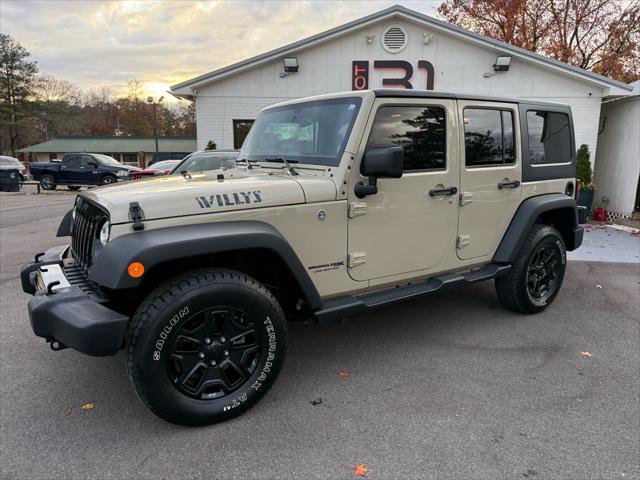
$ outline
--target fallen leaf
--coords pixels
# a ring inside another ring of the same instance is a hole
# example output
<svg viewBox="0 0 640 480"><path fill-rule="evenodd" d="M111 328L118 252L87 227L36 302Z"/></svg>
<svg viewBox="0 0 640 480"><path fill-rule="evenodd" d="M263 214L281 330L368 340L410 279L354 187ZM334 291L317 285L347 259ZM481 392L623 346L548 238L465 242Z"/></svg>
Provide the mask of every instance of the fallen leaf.
<svg viewBox="0 0 640 480"><path fill-rule="evenodd" d="M349 377L350 373L347 371L339 371L338 373L341 378L345 379Z"/></svg>
<svg viewBox="0 0 640 480"><path fill-rule="evenodd" d="M63 415L65 416L69 416L71 415L73 411L73 407L66 407L63 411Z"/></svg>
<svg viewBox="0 0 640 480"><path fill-rule="evenodd" d="M585 352L580 352L581 357L590 358L594 355L593 354L587 351L583 351Z"/></svg>
<svg viewBox="0 0 640 480"><path fill-rule="evenodd" d="M318 397L317 399L311 401L310 403L314 406L316 406L322 404L323 402L322 398Z"/></svg>
<svg viewBox="0 0 640 480"><path fill-rule="evenodd" d="M82 409L85 410L89 410L94 408L94 403L86 403L82 405Z"/></svg>
<svg viewBox="0 0 640 480"><path fill-rule="evenodd" d="M595 288L597 289L601 289L603 288L602 285L598 284L596 284Z"/></svg>
<svg viewBox="0 0 640 480"><path fill-rule="evenodd" d="M356 464L355 467L355 476L365 476L365 475L368 471L368 470L364 465L360 464Z"/></svg>

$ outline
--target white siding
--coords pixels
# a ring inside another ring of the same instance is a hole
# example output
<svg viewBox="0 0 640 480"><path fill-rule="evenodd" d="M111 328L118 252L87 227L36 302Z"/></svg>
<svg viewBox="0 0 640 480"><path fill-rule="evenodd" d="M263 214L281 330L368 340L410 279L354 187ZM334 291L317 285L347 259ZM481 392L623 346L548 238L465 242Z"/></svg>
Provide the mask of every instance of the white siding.
<svg viewBox="0 0 640 480"><path fill-rule="evenodd" d="M604 126L599 136L599 148L594 177L598 189L595 194L594 207L600 206L603 196L609 197L609 203L604 205L609 211L630 215L633 211L640 173L640 97L636 96L632 98L603 104L602 109L602 118L604 122Z"/></svg>
<svg viewBox="0 0 640 480"><path fill-rule="evenodd" d="M477 45L444 33L436 33L421 25L404 20L393 22L384 21L290 55L299 58L300 71L281 79L282 61L278 60L231 75L200 88L196 95L198 140L198 148L203 148L210 139L214 139L220 148L233 148L232 119L254 119L260 108L286 99L351 89L351 69L353 60L370 60L369 88L382 87L382 78L400 76L400 71L381 71L373 69L373 60L406 60L414 66L412 81L414 89L426 89L426 80L423 71L416 68L418 60L429 60L435 67L434 90L535 99L569 104L573 112L577 146L586 142L595 159L597 143L597 129L601 99L607 93L605 88L566 75L552 69L538 66L513 58L509 72L499 72L487 79L482 75L486 72L492 73L496 52L491 48ZM409 44L400 54L388 54L379 43L383 29L392 24L400 25L408 32ZM434 33L433 39L425 46L423 42L423 33ZM373 43L367 44L365 35L375 35Z"/></svg>

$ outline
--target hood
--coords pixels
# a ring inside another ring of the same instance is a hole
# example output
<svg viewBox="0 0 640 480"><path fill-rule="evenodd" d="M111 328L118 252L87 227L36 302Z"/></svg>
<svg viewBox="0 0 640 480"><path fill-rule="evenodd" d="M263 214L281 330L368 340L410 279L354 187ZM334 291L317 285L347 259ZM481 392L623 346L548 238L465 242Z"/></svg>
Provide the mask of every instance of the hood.
<svg viewBox="0 0 640 480"><path fill-rule="evenodd" d="M109 211L112 224L129 222L129 207L131 202L137 202L143 211L145 220L257 208L330 200L335 199L336 191L333 182L327 178L303 175L292 177L260 170L233 169L222 171L221 170L192 174L190 181L181 175L160 176L132 182L126 182L88 190L81 195L103 206ZM217 180L218 175L224 175L224 179Z"/></svg>

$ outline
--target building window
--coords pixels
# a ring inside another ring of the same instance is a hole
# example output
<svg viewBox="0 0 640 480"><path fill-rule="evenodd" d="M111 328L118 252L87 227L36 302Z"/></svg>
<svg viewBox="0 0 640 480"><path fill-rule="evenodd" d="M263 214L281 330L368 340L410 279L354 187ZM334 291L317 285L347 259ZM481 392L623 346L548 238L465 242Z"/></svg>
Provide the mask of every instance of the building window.
<svg viewBox="0 0 640 480"><path fill-rule="evenodd" d="M571 162L573 157L570 125L568 115L562 113L542 111L527 111L528 146L529 152L529 162L533 165L566 163Z"/></svg>
<svg viewBox="0 0 640 480"><path fill-rule="evenodd" d="M465 143L465 165L470 167L514 164L514 155L513 116L511 111L494 109L472 108L465 108L463 113L464 119Z"/></svg>
<svg viewBox="0 0 640 480"><path fill-rule="evenodd" d="M400 146L404 149L404 171L437 170L446 168L446 118L444 109L440 107L408 106L383 106L377 111L366 149L385 147Z"/></svg>
<svg viewBox="0 0 640 480"><path fill-rule="evenodd" d="M57 153L49 153L49 159L50 161L56 159L57 159Z"/></svg>
<svg viewBox="0 0 640 480"><path fill-rule="evenodd" d="M138 166L138 157L137 153L123 153L121 163L134 166Z"/></svg>
<svg viewBox="0 0 640 480"><path fill-rule="evenodd" d="M233 129L234 149L240 149L254 121L255 120L233 120Z"/></svg>

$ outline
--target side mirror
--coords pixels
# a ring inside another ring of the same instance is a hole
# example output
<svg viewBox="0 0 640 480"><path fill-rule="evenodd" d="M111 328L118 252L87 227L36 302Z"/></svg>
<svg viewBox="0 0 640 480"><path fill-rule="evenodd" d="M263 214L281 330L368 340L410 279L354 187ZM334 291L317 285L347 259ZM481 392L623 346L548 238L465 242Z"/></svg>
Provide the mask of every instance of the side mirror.
<svg viewBox="0 0 640 480"><path fill-rule="evenodd" d="M371 149L365 153L361 169L362 173L369 177L368 185L363 182L358 182L355 186L354 192L358 198L363 198L369 195L377 193L377 178L400 178L403 174L404 151L402 147L385 147Z"/></svg>

